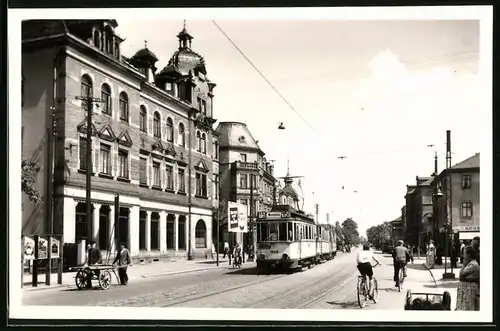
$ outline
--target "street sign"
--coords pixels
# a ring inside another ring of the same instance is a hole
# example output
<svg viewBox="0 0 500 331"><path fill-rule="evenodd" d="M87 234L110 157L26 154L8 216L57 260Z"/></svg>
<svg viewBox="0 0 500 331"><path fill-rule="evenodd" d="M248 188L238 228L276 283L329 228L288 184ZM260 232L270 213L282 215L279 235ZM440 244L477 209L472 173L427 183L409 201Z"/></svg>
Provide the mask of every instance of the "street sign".
<svg viewBox="0 0 500 331"><path fill-rule="evenodd" d="M38 245L38 254L37 259L47 259L48 257L48 241L46 238L40 237L39 236Z"/></svg>
<svg viewBox="0 0 500 331"><path fill-rule="evenodd" d="M22 249L24 257L24 260L34 260L35 258L34 254L35 252L35 242L33 237L29 236L24 236L23 245Z"/></svg>
<svg viewBox="0 0 500 331"><path fill-rule="evenodd" d="M51 242L50 246L51 248L50 253L50 257L51 259L60 258L60 241L57 239L53 237L51 237Z"/></svg>
<svg viewBox="0 0 500 331"><path fill-rule="evenodd" d="M228 202L228 232L248 232L248 210L246 205L241 204L232 202Z"/></svg>

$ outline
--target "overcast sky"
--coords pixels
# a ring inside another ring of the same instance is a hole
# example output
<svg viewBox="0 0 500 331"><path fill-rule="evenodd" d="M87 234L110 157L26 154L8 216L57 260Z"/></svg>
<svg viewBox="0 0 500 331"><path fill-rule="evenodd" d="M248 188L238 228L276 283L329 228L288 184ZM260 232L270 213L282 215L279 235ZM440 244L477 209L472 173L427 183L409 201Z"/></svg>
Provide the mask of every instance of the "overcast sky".
<svg viewBox="0 0 500 331"><path fill-rule="evenodd" d="M191 48L205 57L209 78L217 84L214 101L214 117L220 121L237 121L246 123L268 159L276 160L276 175L285 176L288 156L292 175L302 175L306 210L312 212L314 203L319 203L321 217L329 211L331 220L341 220L350 215L358 222L362 236L369 226L392 220L400 215L407 184L414 184L416 175L428 176L432 173L434 150L426 145L435 144L438 151L440 171L444 168L445 130L452 130L453 164L480 151L481 138L480 117L476 116L479 98L478 72L479 58L479 22L471 20L411 21L326 21L294 20L282 21L216 21L219 25L253 63L273 84L303 118L305 122L281 99L211 21L187 20L187 29L194 38ZM183 21L138 21L118 19L118 33L126 39L121 52L130 57L145 44L159 57L158 70L162 69L178 46L176 35L182 29ZM284 122L287 130L277 131L280 122ZM337 156L348 156L340 161Z"/></svg>

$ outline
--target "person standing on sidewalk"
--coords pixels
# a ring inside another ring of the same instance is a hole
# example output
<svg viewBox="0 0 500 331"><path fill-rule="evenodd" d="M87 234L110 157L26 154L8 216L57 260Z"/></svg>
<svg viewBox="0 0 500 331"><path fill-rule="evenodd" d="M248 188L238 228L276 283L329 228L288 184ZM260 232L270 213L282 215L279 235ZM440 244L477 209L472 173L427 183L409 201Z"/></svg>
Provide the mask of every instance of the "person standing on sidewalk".
<svg viewBox="0 0 500 331"><path fill-rule="evenodd" d="M472 249L473 247L476 252L477 258L477 262L479 265L480 261L480 237L476 236L478 237L474 237L472 241Z"/></svg>
<svg viewBox="0 0 500 331"><path fill-rule="evenodd" d="M127 285L129 279L127 273L127 267L132 265L131 260L130 254L128 250L125 246L124 244L120 244L120 249L116 256L114 260L113 265L118 264L118 272L120 280L121 285Z"/></svg>
<svg viewBox="0 0 500 331"><path fill-rule="evenodd" d="M460 251L460 263L463 267L464 260L465 248L466 247L464 242L462 241L461 240Z"/></svg>
<svg viewBox="0 0 500 331"><path fill-rule="evenodd" d="M479 310L479 280L480 268L477 260L477 253L475 249L469 246L465 250L464 265L459 274L459 281L457 291L457 299L456 310L464 310L468 311Z"/></svg>
<svg viewBox="0 0 500 331"><path fill-rule="evenodd" d="M224 249L223 258L227 257L226 256L226 255L229 256L229 248L230 250L229 243L226 241L224 241Z"/></svg>

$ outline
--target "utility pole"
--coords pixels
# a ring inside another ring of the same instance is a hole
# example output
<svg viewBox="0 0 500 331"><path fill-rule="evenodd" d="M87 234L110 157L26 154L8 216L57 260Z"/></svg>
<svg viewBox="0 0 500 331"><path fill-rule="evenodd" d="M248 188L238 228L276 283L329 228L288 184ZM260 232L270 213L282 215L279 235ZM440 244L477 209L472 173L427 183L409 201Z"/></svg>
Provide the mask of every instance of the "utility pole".
<svg viewBox="0 0 500 331"><path fill-rule="evenodd" d="M250 204L249 217L249 221L250 227L249 232L249 245L251 249L248 252L249 256L248 260L252 260L253 262L254 256L254 251L255 247L254 242L254 224L253 220L254 210L254 174L250 174Z"/></svg>
<svg viewBox="0 0 500 331"><path fill-rule="evenodd" d="M53 195L54 157L54 146L55 124L55 106L50 106L50 113L49 122L46 127L47 144L46 153L46 160L45 165L46 177L44 209L46 229L47 236L49 234L48 243L49 249L47 253L47 265L45 269L46 273L46 279L45 284L50 286L51 280L52 267L51 250L51 239L54 233Z"/></svg>
<svg viewBox="0 0 500 331"><path fill-rule="evenodd" d="M91 179L93 167L92 158L92 121L93 109L94 103L102 103L105 101L103 99L97 98L92 97L91 91L87 96L77 96L76 99L82 101L87 112L87 119L86 142L87 145L86 154L86 211L87 233L88 243L93 240L92 225L92 216L91 193Z"/></svg>
<svg viewBox="0 0 500 331"><path fill-rule="evenodd" d="M317 202L315 205L316 222L317 224L319 220L319 205Z"/></svg>
<svg viewBox="0 0 500 331"><path fill-rule="evenodd" d="M453 254L453 240L454 239L450 240L450 234L453 235L452 205L452 199L451 174L448 172L451 167L451 131L447 129L446 134L446 167L447 171L446 176L447 181L446 194L446 214L447 216L445 230L446 237L445 244L445 271L443 275L443 279L454 279L455 277L453 270L452 264ZM450 254L450 271L449 273L447 267L448 255L448 251Z"/></svg>

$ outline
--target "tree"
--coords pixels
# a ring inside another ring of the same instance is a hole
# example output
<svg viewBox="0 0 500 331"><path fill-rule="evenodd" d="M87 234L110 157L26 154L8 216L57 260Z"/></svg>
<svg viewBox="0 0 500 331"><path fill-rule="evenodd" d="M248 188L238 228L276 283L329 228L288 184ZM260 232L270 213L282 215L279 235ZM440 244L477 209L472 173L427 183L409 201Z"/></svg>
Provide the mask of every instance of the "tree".
<svg viewBox="0 0 500 331"><path fill-rule="evenodd" d="M345 244L352 246L356 246L359 245L360 241L358 229L358 226L356 222L350 218L347 218L342 224L342 231L344 235L345 239Z"/></svg>
<svg viewBox="0 0 500 331"><path fill-rule="evenodd" d="M30 200L31 201L37 204L42 204L42 200L39 192L35 187L37 176L41 168L40 164L35 161L22 160L22 165L21 184L22 192L27 195Z"/></svg>
<svg viewBox="0 0 500 331"><path fill-rule="evenodd" d="M377 247L381 247L383 243L389 242L391 237L391 226L389 222L384 222L384 223L374 226L370 227L366 232L367 238L370 243Z"/></svg>

